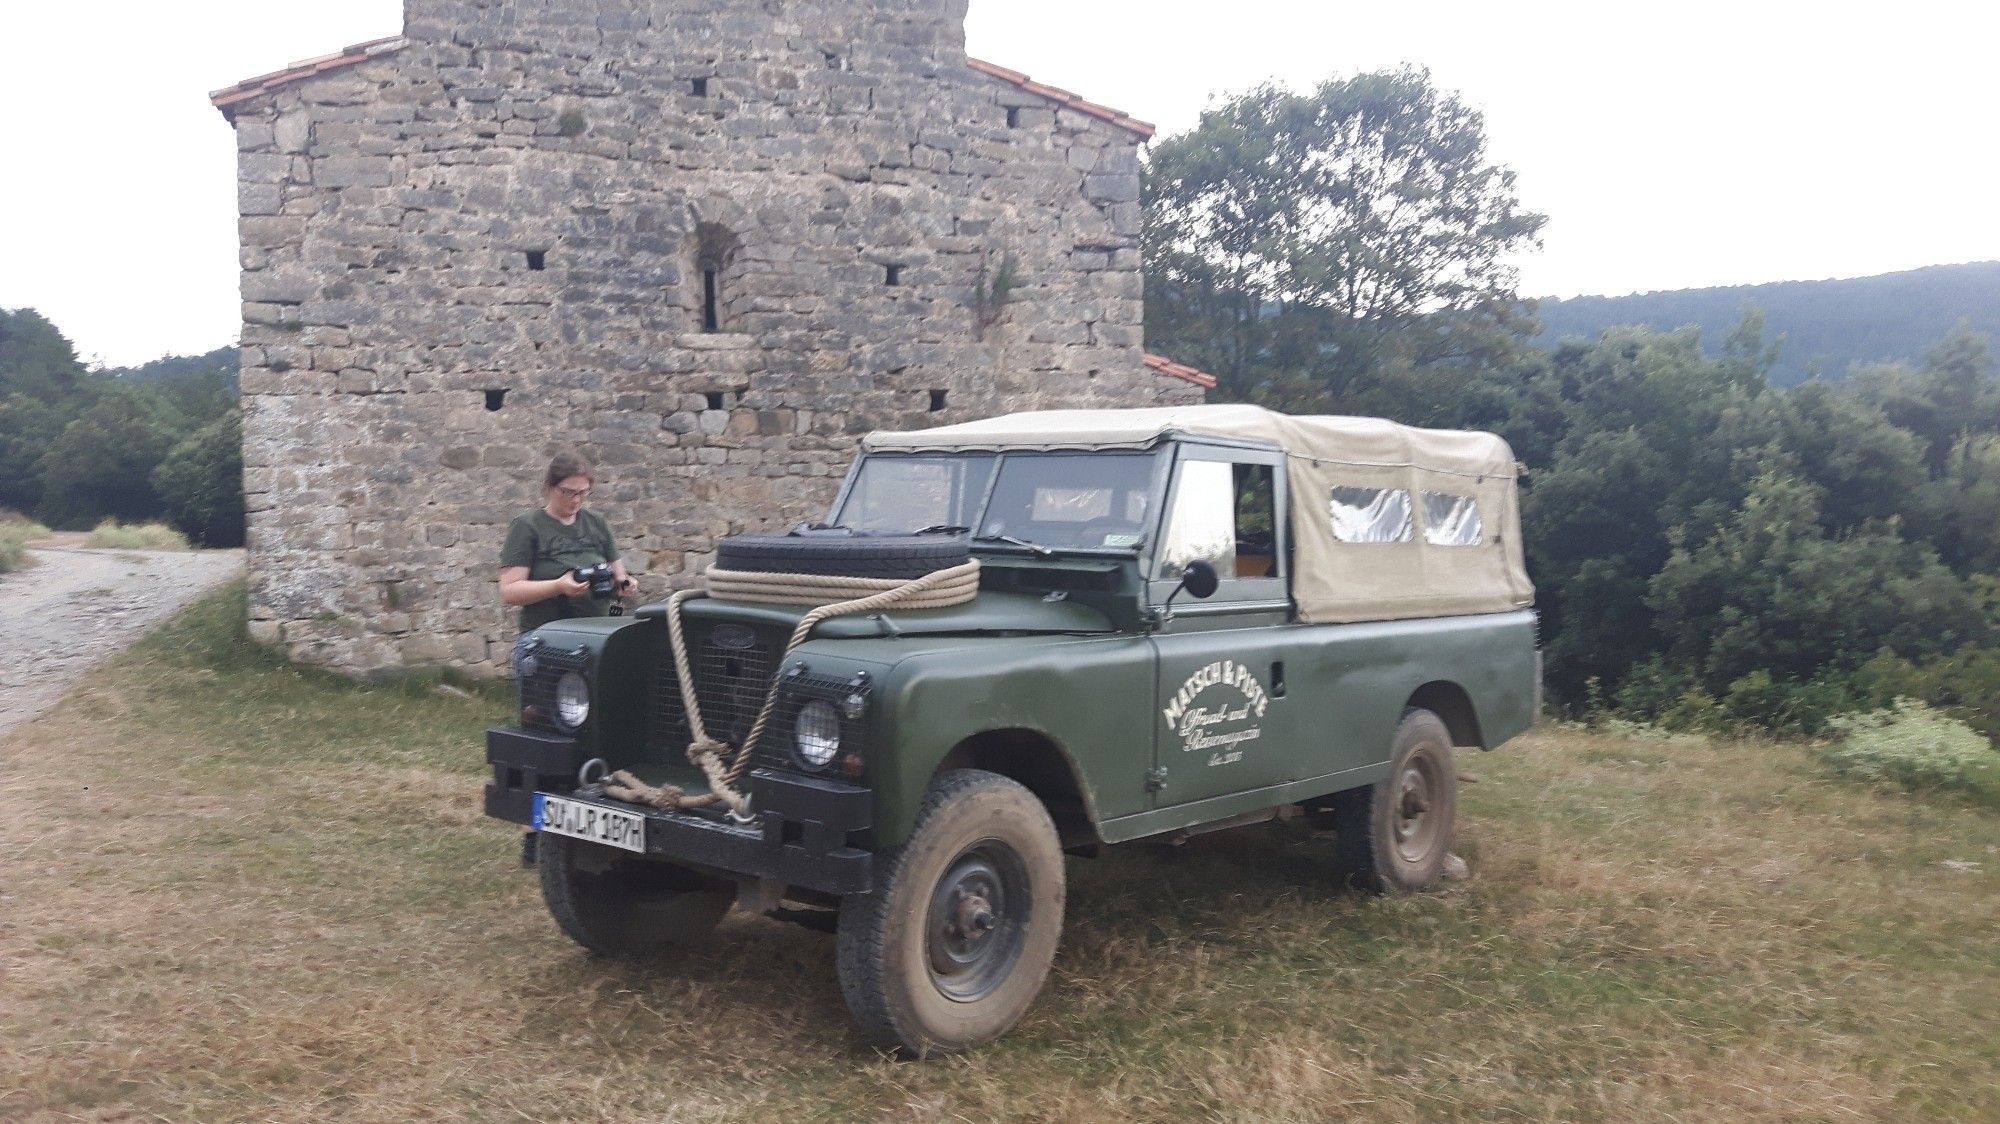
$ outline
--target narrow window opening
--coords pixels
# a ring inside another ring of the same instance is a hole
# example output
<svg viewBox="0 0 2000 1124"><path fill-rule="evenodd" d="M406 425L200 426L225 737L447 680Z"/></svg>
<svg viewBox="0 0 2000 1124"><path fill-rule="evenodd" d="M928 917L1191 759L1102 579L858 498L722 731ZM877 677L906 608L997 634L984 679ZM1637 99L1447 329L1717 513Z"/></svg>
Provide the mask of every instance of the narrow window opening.
<svg viewBox="0 0 2000 1124"><path fill-rule="evenodd" d="M827 68L835 70L846 70L846 63L842 56L835 52L825 51L823 55Z"/></svg>
<svg viewBox="0 0 2000 1124"><path fill-rule="evenodd" d="M1007 127L1011 129L1020 127L1020 111L1019 107L1007 107L1006 112L1006 121Z"/></svg>
<svg viewBox="0 0 2000 1124"><path fill-rule="evenodd" d="M948 389L930 389L929 394L929 411L934 412L944 411L947 405Z"/></svg>
<svg viewBox="0 0 2000 1124"><path fill-rule="evenodd" d="M544 271L546 264L546 251L540 250L527 250L525 254L527 268L532 271Z"/></svg>
<svg viewBox="0 0 2000 1124"><path fill-rule="evenodd" d="M692 79L691 86L692 96L699 98L707 98L709 94L709 80L706 76Z"/></svg>
<svg viewBox="0 0 2000 1124"><path fill-rule="evenodd" d="M717 332L720 328L720 288L719 271L712 267L704 267L702 271L703 279L703 297L702 328L703 332Z"/></svg>
<svg viewBox="0 0 2000 1124"><path fill-rule="evenodd" d="M885 286L900 286L903 268L901 264L888 264L885 268Z"/></svg>
<svg viewBox="0 0 2000 1124"><path fill-rule="evenodd" d="M486 411L500 411L503 407L508 390L504 388L492 388L484 391L485 407Z"/></svg>
<svg viewBox="0 0 2000 1124"><path fill-rule="evenodd" d="M707 408L711 410L721 410L725 408L724 397L724 392L707 392L705 396L707 404Z"/></svg>

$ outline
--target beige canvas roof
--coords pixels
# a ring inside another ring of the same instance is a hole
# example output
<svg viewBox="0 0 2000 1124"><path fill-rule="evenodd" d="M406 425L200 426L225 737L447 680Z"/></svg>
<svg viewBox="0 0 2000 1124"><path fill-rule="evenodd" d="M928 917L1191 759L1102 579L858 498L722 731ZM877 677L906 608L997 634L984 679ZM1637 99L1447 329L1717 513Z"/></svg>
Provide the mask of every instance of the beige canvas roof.
<svg viewBox="0 0 2000 1124"><path fill-rule="evenodd" d="M862 448L876 452L1052 451L1145 448L1173 435L1206 436L1273 446L1286 454L1291 501L1289 521L1295 563L1291 590L1301 619L1314 622L1358 621L1510 611L1533 603L1520 539L1516 463L1506 441L1489 433L1422 429L1374 418L1283 415L1249 404L1117 410L1066 410L1020 413L921 431L870 433ZM1368 542L1343 541L1334 520L1335 492L1344 497L1386 492L1411 513L1402 539ZM1442 544L1442 529L1426 526L1427 509L1447 507L1453 499L1469 500L1477 512L1477 541Z"/></svg>

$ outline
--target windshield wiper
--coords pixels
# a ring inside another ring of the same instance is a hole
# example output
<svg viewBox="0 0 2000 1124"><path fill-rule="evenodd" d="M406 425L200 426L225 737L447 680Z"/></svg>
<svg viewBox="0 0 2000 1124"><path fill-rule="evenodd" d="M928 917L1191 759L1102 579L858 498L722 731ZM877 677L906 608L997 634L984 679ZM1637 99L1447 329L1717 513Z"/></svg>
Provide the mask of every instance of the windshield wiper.
<svg viewBox="0 0 2000 1124"><path fill-rule="evenodd" d="M1001 542L1028 548L1040 556L1052 556L1056 553L1052 548L1021 538L1004 534L987 534L973 537L973 542Z"/></svg>
<svg viewBox="0 0 2000 1124"><path fill-rule="evenodd" d="M920 536L935 534L961 534L972 530L969 526L945 524L936 524L911 532L915 535Z"/></svg>

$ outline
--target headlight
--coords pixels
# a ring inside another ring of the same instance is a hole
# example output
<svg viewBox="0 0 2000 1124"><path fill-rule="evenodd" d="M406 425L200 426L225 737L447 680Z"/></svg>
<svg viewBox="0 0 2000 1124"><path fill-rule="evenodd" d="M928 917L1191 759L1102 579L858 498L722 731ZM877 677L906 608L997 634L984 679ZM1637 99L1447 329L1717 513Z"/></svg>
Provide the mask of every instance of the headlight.
<svg viewBox="0 0 2000 1124"><path fill-rule="evenodd" d="M824 769L832 762L839 750L840 742L840 716L832 703L824 700L813 700L804 704L798 712L794 732L797 755L802 762L812 769Z"/></svg>
<svg viewBox="0 0 2000 1124"><path fill-rule="evenodd" d="M563 674L557 683L555 697L556 720L565 730L574 731L582 726L588 717L590 709L589 687L583 675L575 671L570 671Z"/></svg>

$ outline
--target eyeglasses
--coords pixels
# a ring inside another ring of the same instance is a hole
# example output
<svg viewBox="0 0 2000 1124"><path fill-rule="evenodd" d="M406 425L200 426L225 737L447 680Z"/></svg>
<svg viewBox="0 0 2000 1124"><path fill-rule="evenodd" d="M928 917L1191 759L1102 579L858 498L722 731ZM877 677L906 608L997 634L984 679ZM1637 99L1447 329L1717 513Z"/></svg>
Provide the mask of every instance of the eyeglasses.
<svg viewBox="0 0 2000 1124"><path fill-rule="evenodd" d="M572 488L556 486L556 491L566 498L577 501L585 500L590 496L592 489L588 487L582 488Z"/></svg>

